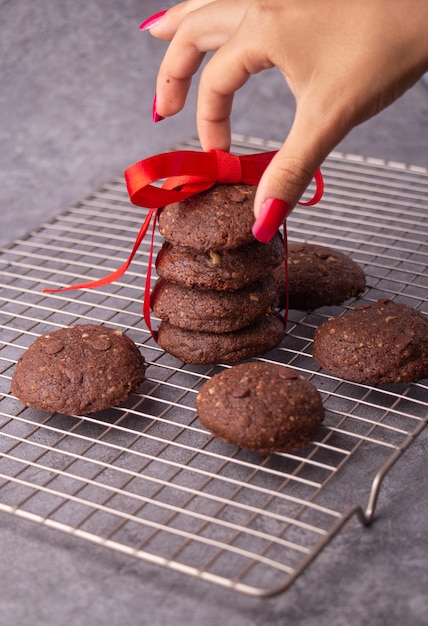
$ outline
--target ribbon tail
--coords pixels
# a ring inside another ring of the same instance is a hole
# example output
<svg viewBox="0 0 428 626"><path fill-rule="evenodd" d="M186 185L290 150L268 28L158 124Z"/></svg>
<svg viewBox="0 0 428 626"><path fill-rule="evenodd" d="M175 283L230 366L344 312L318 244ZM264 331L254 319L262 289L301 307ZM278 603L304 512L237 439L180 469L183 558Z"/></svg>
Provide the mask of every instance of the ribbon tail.
<svg viewBox="0 0 428 626"><path fill-rule="evenodd" d="M305 206L311 206L317 204L321 199L323 195L324 191L324 182L321 170L319 168L315 173L314 178L316 185L316 189L314 194L312 198L308 201L299 201L298 204Z"/></svg>
<svg viewBox="0 0 428 626"><path fill-rule="evenodd" d="M123 265L116 270L100 279L56 289L44 289L43 293L55 293L78 289L103 287L119 279L125 273L132 261L148 229L153 213L156 213L156 209L150 209L139 232L135 241L130 255Z"/></svg>
<svg viewBox="0 0 428 626"><path fill-rule="evenodd" d="M153 339L157 342L157 332L152 329L150 313L151 309L151 279L153 263L154 246L154 242L156 222L156 217L157 213L155 213L153 220L150 246L148 266L146 275L145 284L143 306L143 316L147 327Z"/></svg>
<svg viewBox="0 0 428 626"><path fill-rule="evenodd" d="M283 237L285 256L284 262L285 278L285 307L283 319L284 325L286 327L288 321L289 307L289 275L288 252L288 241L287 226L286 221L284 221L283 228Z"/></svg>

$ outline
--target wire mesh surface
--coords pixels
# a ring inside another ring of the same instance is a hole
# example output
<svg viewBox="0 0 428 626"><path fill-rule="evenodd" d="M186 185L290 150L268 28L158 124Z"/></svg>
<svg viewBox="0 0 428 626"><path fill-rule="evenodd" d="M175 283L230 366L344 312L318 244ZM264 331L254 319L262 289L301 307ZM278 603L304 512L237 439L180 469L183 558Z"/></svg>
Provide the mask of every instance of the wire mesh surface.
<svg viewBox="0 0 428 626"><path fill-rule="evenodd" d="M124 278L106 288L46 295L42 290L100 277L117 268L127 258L145 211L130 204L122 177L4 250L1 259L0 510L150 562L251 595L273 595L286 589L355 513L363 524L372 519L382 478L427 423L428 381L408 385L368 386L342 381L321 370L311 357L313 330L328 317L339 315L355 305L355 301L306 313L290 311L287 333L280 347L264 355L262 359L292 366L305 375L320 391L326 411L325 423L317 440L302 451L262 456L217 441L199 424L194 406L197 391L206 380L225 366L190 366L163 352L152 339L142 319L143 290L148 261L148 245L144 243ZM334 153L323 166L326 192L319 206L298 208L289 219L289 241L307 241L332 246L352 256L366 271L368 287L360 300L366 302L388 297L428 313L428 170ZM10 381L18 357L41 334L64 326L90 322L123 330L137 343L149 364L144 385L119 407L90 416L68 416L27 409L9 393ZM234 136L233 152L248 153L279 148L275 143ZM179 148L199 149L196 142L188 141ZM156 251L163 241L156 235Z"/></svg>

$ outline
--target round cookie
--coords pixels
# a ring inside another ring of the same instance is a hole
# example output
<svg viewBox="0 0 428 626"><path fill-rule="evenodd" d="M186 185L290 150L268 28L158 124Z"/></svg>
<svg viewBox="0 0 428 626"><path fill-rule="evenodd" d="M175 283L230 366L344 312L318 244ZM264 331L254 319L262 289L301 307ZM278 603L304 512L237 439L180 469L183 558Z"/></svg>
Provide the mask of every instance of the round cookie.
<svg viewBox="0 0 428 626"><path fill-rule="evenodd" d="M213 435L221 440L241 447L266 453L278 451L295 450L302 448L314 439L324 418L324 410L319 392L308 380L290 368L278 364L258 362L252 362L234 366L217 374L203 385L196 398L196 407L200 421Z"/></svg>
<svg viewBox="0 0 428 626"><path fill-rule="evenodd" d="M236 290L244 287L263 278L284 260L284 249L282 236L278 233L269 243L265 244L255 241L247 245L233 250L200 252L181 246L164 243L156 258L156 269L159 276L164 279L194 288L205 290Z"/></svg>
<svg viewBox="0 0 428 626"><path fill-rule="evenodd" d="M202 251L231 249L245 245L253 241L252 228L254 222L253 205L256 187L250 185L242 184L219 184L206 191L191 197L183 201L166 206L159 212L159 231L168 242Z"/></svg>
<svg viewBox="0 0 428 626"><path fill-rule="evenodd" d="M145 378L145 361L134 342L120 331L106 327L87 324L83 324L62 329L40 336L19 358L11 383L11 392L27 406L51 412L70 414L82 414L95 412L117 405L131 394Z"/></svg>
<svg viewBox="0 0 428 626"><path fill-rule="evenodd" d="M313 357L321 366L337 377L360 383L374 384L381 383L399 383L416 381L428 377L428 320L422 313L406 305L383 299L375 303L360 306L342 316L330 319L316 329L313 347Z"/></svg>
<svg viewBox="0 0 428 626"><path fill-rule="evenodd" d="M302 243L293 243L288 245L288 276L289 308L299 310L312 310L324 306L331 306L340 304L364 291L366 284L365 274L359 265L348 256L340 251L316 244ZM281 265L276 268L274 273L277 281L280 307L285 308L286 302L285 267Z"/></svg>
<svg viewBox="0 0 428 626"><path fill-rule="evenodd" d="M233 363L262 354L275 347L280 343L284 335L284 322L278 314L272 313L253 325L244 328L230 333L210 333L186 330L173 325L166 321L162 321L158 330L157 342L161 348L186 363L195 364Z"/></svg>
<svg viewBox="0 0 428 626"><path fill-rule="evenodd" d="M190 330L219 333L230 332L252 324L276 307L277 303L276 283L272 275L267 277L240 290L228 291L199 290L160 279L156 283L151 295L151 306L154 312L160 319L169 321L173 325Z"/></svg>

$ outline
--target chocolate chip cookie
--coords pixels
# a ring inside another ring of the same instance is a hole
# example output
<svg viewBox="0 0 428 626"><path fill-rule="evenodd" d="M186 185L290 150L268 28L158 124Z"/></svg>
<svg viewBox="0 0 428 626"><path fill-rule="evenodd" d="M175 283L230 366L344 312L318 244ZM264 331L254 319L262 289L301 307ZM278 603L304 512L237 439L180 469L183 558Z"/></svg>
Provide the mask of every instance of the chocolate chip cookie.
<svg viewBox="0 0 428 626"><path fill-rule="evenodd" d="M196 398L196 407L200 422L216 437L225 442L249 449L265 453L299 449L305 446L315 438L325 415L320 394L312 383L292 369L278 364L258 362L252 362L234 366L217 374L203 385Z"/></svg>
<svg viewBox="0 0 428 626"><path fill-rule="evenodd" d="M133 341L121 332L107 327L88 324L83 324L62 329L40 336L19 359L11 382L11 392L27 406L51 412L70 414L82 414L96 412L116 405L127 398L144 381L146 367L144 358Z"/></svg>
<svg viewBox="0 0 428 626"><path fill-rule="evenodd" d="M253 241L252 228L254 222L253 205L256 187L250 185L242 184L227 185L219 184L206 191L191 197L183 201L169 205L162 209L159 215L159 231L168 242L178 245L192 248L200 252L212 250L218 251L240 247Z"/></svg>
<svg viewBox="0 0 428 626"><path fill-rule="evenodd" d="M366 280L364 272L360 266L347 255L340 251L316 244L302 243L293 243L288 245L288 286L289 308L299 310L312 310L324 306L340 305L350 298L358 295L364 291L366 286ZM274 271L277 282L280 307L284 309L286 300L285 269L282 263Z"/></svg>
<svg viewBox="0 0 428 626"><path fill-rule="evenodd" d="M316 329L313 347L313 357L320 365L334 375L347 380L368 384L413 382L428 377L428 320L422 313L406 305L385 299L372 304L362 305L339 317L330 319Z"/></svg>
<svg viewBox="0 0 428 626"><path fill-rule="evenodd" d="M158 254L156 260L156 270L161 278L193 288L215 290L237 290L259 280L275 269L284 260L284 249L282 236L278 233L269 243L265 244L255 241L247 245L231 250L218 251L214 249L204 252L199 252L190 248L165 242Z"/></svg>
<svg viewBox="0 0 428 626"><path fill-rule="evenodd" d="M193 331L174 326L166 321L162 321L159 327L157 339L159 346L169 353L186 363L193 364L234 363L252 357L260 355L277 346L281 341L284 335L284 321L276 312L266 316L259 322L236 331L227 333L213 333Z"/></svg>
<svg viewBox="0 0 428 626"><path fill-rule="evenodd" d="M196 331L222 333L237 330L256 322L276 307L278 301L275 281L272 275L267 277L240 290L230 291L225 290L220 291L192 289L163 279L158 280L151 294L151 306L156 316L176 326Z"/></svg>

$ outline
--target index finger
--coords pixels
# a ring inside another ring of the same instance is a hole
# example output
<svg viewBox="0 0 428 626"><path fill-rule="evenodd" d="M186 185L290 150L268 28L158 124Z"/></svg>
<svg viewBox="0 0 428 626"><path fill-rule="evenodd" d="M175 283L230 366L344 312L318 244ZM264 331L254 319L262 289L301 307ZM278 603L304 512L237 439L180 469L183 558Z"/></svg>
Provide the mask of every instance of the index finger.
<svg viewBox="0 0 428 626"><path fill-rule="evenodd" d="M242 10L237 10L237 5L226 0L213 0L197 10L192 11L184 16L177 29L169 45L159 69L156 90L158 113L164 117L175 114L183 108L192 77L196 74L205 56L206 52L219 49L226 42L238 26L249 0L242 0L239 4Z"/></svg>
<svg viewBox="0 0 428 626"><path fill-rule="evenodd" d="M230 146L230 118L234 95L249 79L251 75L273 66L266 54L253 40L250 44L245 28L241 28L216 52L207 64L202 73L199 86L197 110L197 124L199 139L204 150L217 149L228 150Z"/></svg>

